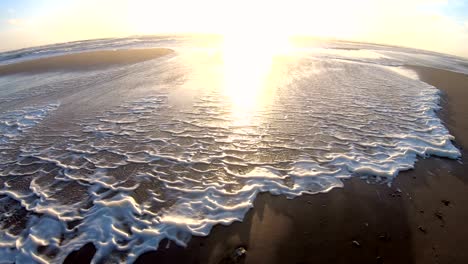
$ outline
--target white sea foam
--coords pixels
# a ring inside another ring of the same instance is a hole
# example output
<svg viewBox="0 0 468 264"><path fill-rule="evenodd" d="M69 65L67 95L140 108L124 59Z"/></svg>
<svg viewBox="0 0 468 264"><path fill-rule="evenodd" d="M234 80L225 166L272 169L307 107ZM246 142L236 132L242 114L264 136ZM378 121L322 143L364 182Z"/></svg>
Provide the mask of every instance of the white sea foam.
<svg viewBox="0 0 468 264"><path fill-rule="evenodd" d="M36 107L25 107L21 109L7 112L3 114L0 114L0 144L6 144L15 139L15 138L36 125L43 119L47 116L50 111L56 110L59 104L48 104L48 105Z"/></svg>
<svg viewBox="0 0 468 264"><path fill-rule="evenodd" d="M90 242L98 249L92 262L132 262L145 251L157 249L161 240L167 238L180 245L185 245L192 235L207 236L214 225L241 221L260 192L268 192L292 198L299 195L321 193L343 185L343 179L355 176L372 177L384 183L390 183L399 172L413 167L418 158L434 155L456 159L461 155L451 142L453 138L434 112L438 109L439 91L434 87L381 66L378 61L390 58L364 52L353 61L353 53L346 53L347 58L330 58L344 55L340 53L293 58L284 63L274 64L275 82L268 83L254 95L259 101L253 105L240 104L222 85L222 79L212 73L219 72L220 62L215 56L207 56L203 50L191 54L182 53L157 66L167 70L156 76L144 73L115 87L115 93L125 94L130 87L145 86L146 95L78 121L72 128L60 127L63 134L55 136L56 126L42 125L51 110L60 111L55 104L9 112L0 119L9 135L0 146L7 149L8 158L0 163L0 207L4 213L0 220L0 254L3 262L19 262L60 263L73 251ZM184 75L184 81L161 83L161 77ZM150 71L154 65L140 69Z"/></svg>

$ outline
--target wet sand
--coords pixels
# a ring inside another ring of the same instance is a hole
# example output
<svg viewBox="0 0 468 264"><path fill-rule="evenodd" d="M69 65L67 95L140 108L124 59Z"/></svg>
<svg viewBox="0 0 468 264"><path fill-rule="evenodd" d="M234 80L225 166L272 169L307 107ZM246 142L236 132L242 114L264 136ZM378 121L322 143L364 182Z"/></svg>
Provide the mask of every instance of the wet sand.
<svg viewBox="0 0 468 264"><path fill-rule="evenodd" d="M443 91L441 104L443 109L438 113L450 131L456 138L455 142L462 151L462 161L457 161L433 157L418 161L414 170L400 173L390 188L383 184L368 184L363 180L355 178L345 181L345 187L321 194L303 196L290 200L282 196L273 196L269 194L262 194L255 201L254 208L249 211L243 222L237 222L229 226L217 225L207 237L193 237L186 249L163 240L158 251L148 252L139 258L138 263L407 263L468 263L468 210L466 210L468 203L468 153L466 149L468 142L468 76L441 70L422 67L408 67L417 71L423 80L437 87ZM91 256L94 250L91 244L86 249L71 254L66 262L77 262ZM235 249L243 246L248 252L240 257L234 257Z"/></svg>
<svg viewBox="0 0 468 264"><path fill-rule="evenodd" d="M118 65L123 65L135 63L153 59L166 55L173 52L172 50L163 48L154 48L150 49L136 49L114 50L92 51L42 58L26 61L5 65L0 65L0 76L24 73L36 73L56 71L72 71L93 70Z"/></svg>

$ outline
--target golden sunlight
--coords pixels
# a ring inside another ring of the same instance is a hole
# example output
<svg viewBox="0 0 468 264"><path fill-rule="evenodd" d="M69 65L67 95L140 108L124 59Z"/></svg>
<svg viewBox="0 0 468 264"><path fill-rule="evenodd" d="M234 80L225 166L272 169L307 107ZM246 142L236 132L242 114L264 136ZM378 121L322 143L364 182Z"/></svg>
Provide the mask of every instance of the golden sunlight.
<svg viewBox="0 0 468 264"><path fill-rule="evenodd" d="M258 34L247 34L228 34L224 36L224 42L222 50L223 63L224 91L231 100L233 119L245 124L249 122L255 112L262 108L273 98L274 88L268 83L275 58L275 56L288 52L287 38L280 38L276 37L266 38L265 36L259 37Z"/></svg>
<svg viewBox="0 0 468 264"><path fill-rule="evenodd" d="M236 10L236 6L230 6L230 12L226 12L222 33L224 41L222 49L223 59L224 88L226 93L232 101L233 107L233 113L241 116L238 117L248 119L251 114L256 110L260 108L272 98L272 88L266 82L269 77L275 56L288 53L290 50L288 35L279 21L276 12L260 12L262 6L257 3L251 5L249 10ZM228 14L238 14L242 13L242 18L232 16Z"/></svg>

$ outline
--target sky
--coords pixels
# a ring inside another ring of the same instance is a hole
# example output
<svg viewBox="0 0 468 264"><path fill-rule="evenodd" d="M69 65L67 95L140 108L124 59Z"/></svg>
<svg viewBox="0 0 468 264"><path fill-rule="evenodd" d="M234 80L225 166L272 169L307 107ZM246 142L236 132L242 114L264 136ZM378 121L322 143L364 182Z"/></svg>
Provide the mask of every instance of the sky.
<svg viewBox="0 0 468 264"><path fill-rule="evenodd" d="M244 36L252 38L285 37L293 35L303 35L387 44L417 48L468 57L468 0L291 0L239 0L235 1L219 0L153 0L0 0L0 51L53 43L87 39L166 33L215 33L229 35Z"/></svg>

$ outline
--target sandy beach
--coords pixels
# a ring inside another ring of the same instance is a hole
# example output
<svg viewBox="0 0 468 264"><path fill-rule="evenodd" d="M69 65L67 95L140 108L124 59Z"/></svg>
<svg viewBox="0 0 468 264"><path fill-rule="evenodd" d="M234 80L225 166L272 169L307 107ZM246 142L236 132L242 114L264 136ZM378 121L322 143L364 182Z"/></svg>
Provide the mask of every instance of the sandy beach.
<svg viewBox="0 0 468 264"><path fill-rule="evenodd" d="M316 195L305 195L289 201L284 196L260 195L242 223L237 222L229 226L216 226L208 237L194 237L185 249L172 243L162 242L158 251L146 253L139 258L138 263L466 263L468 259L468 231L465 227L468 217L466 206L468 202L467 170L468 118L468 109L464 100L468 97L468 76L443 70L420 67L408 67L418 72L422 80L435 86L443 91L441 109L438 113L450 131L456 138L455 142L462 151L463 159L458 161L432 157L418 161L414 170L402 172L390 187L380 184L368 184L363 180L355 178L345 181L345 187ZM85 250L71 254L69 260L85 259L93 254L93 247L88 245ZM247 251L244 257L235 257L235 249L243 246Z"/></svg>
<svg viewBox="0 0 468 264"><path fill-rule="evenodd" d="M344 181L344 188L336 188L327 193L300 196L294 199L264 193L258 196L242 222L236 222L228 226L216 225L207 237L192 237L186 249L164 239L157 250L140 255L136 263L381 263L468 263L468 230L464 227L468 219L468 212L465 208L468 203L468 181L465 174L468 168L467 152L468 140L468 109L465 101L468 96L468 76L443 70L416 66L407 67L417 72L422 80L442 90L441 109L438 113L444 124L455 137L455 145L463 152L461 161L433 157L419 160L413 170L400 173L390 187L385 184L367 183L365 179L354 178ZM0 66L0 75L54 71L64 71L83 70L135 63L156 58L171 53L170 49L140 49L136 50L95 51L40 59ZM120 105L119 93L112 84L89 92L87 86L70 85L54 93L39 93L29 102L41 102L54 98L61 99L64 106L55 117L58 128L69 122L73 123L73 117L94 109L98 112L105 103ZM64 263L89 263L97 250L92 243L88 244L67 256ZM19 103L20 99L3 102L6 109ZM235 253L240 247L247 252L239 257ZM133 90L141 94L148 90ZM122 94L129 92L123 88Z"/></svg>
<svg viewBox="0 0 468 264"><path fill-rule="evenodd" d="M55 71L86 70L92 70L117 65L123 65L135 63L153 59L166 55L173 51L169 49L159 48L153 48L151 49L131 49L113 50L91 51L72 54L61 55L50 57L42 58L26 61L5 65L0 65L0 76L23 73L38 73Z"/></svg>

